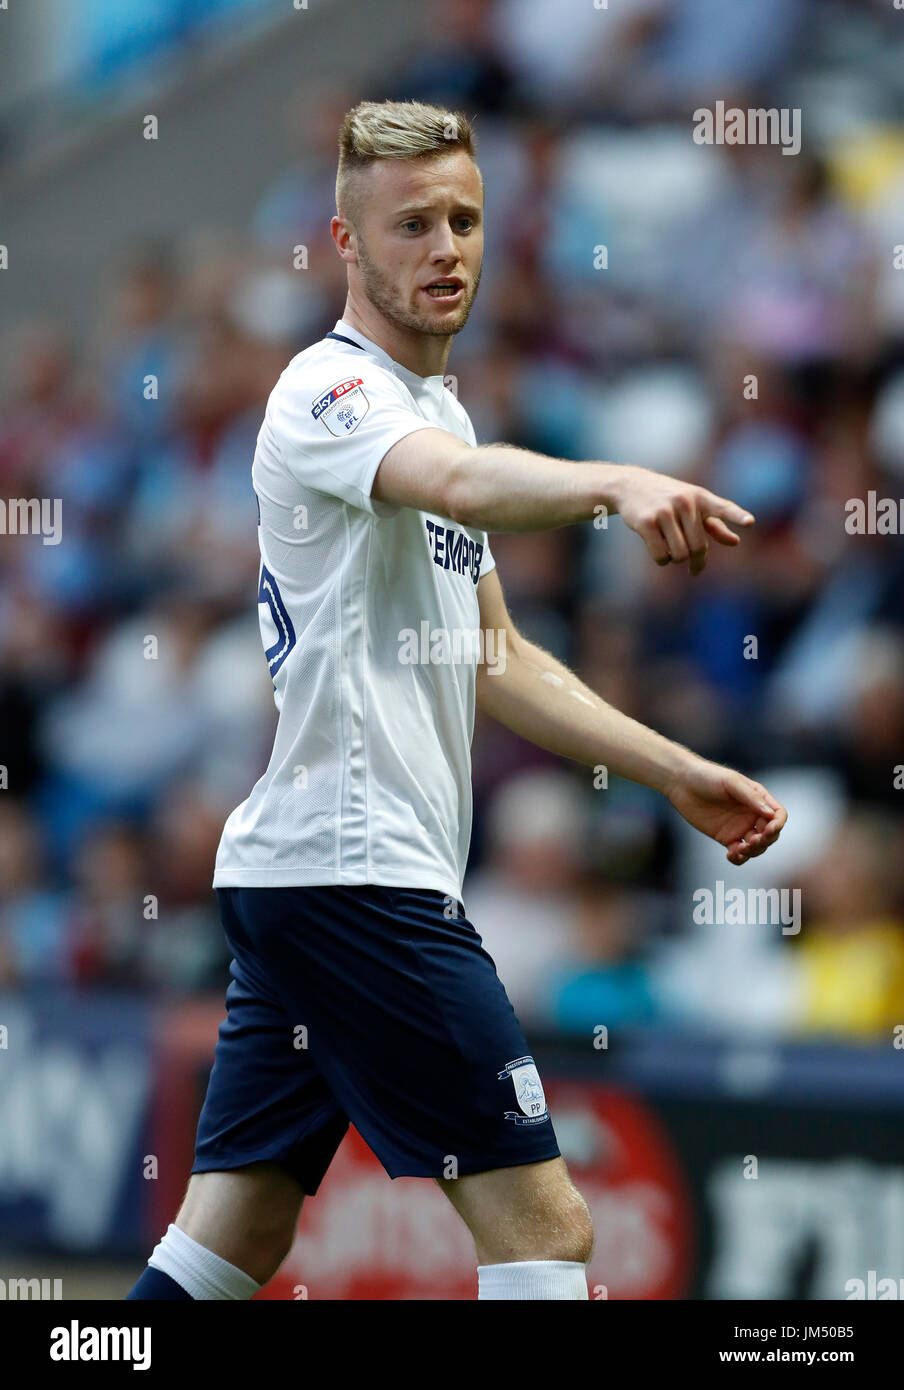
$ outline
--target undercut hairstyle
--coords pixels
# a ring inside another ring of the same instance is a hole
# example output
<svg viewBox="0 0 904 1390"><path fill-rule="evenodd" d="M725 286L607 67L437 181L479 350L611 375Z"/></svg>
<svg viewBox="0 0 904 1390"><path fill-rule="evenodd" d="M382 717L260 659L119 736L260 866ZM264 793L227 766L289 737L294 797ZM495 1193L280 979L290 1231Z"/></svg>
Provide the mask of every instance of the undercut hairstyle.
<svg viewBox="0 0 904 1390"><path fill-rule="evenodd" d="M403 102L360 102L346 113L339 130L339 158L336 183L337 212L356 225L361 207L357 189L359 173L378 160L409 160L434 156L458 149L463 150L476 162L476 139L469 119L461 113L415 101Z"/></svg>

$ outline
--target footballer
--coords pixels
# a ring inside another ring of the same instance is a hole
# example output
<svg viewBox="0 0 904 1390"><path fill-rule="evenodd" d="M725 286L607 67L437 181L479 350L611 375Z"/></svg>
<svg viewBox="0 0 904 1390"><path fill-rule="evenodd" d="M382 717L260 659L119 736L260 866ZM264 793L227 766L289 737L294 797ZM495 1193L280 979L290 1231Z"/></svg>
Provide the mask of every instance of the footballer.
<svg viewBox="0 0 904 1390"><path fill-rule="evenodd" d="M332 242L347 268L348 300L332 332L290 360L269 398L251 469L258 510L260 626L279 716L269 767L225 823L212 880L232 957L226 1001L184 1201L128 1299L248 1299L274 1275L291 1247L304 1202L315 1194L351 1122L390 1175L435 1180L474 1236L479 1300L585 1300L593 1233L588 1206L569 1178L529 1044L461 897L471 829L470 744L476 707L546 750L655 788L694 827L724 846L729 863L741 865L776 841L787 812L760 783L696 755L617 711L512 626L487 532L530 532L617 514L642 538L653 561L702 571L711 543L734 546L751 515L702 488L634 466L555 459L503 444L478 445L468 414L443 382L452 340L467 322L481 272L483 188L471 126L464 116L415 102L364 102L347 112L341 127ZM403 659L402 640L410 632L492 634L504 660Z"/></svg>

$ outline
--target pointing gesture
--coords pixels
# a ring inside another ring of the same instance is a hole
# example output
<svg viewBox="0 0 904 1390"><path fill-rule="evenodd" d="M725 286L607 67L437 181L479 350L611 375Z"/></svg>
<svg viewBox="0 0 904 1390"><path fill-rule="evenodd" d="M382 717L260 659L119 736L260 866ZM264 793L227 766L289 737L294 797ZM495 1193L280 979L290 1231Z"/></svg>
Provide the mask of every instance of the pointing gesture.
<svg viewBox="0 0 904 1390"><path fill-rule="evenodd" d="M698 486L631 465L618 469L619 476L613 488L615 507L627 525L641 536L656 564L688 563L691 575L698 575L705 566L711 539L728 546L738 545L740 538L727 523L741 527L752 525L755 517L735 503Z"/></svg>

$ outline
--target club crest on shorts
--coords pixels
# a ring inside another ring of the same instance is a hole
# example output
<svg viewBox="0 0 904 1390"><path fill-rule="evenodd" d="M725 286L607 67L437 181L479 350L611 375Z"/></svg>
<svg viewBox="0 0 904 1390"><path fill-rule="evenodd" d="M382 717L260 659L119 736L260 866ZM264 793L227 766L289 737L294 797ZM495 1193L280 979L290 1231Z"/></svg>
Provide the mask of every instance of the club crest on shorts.
<svg viewBox="0 0 904 1390"><path fill-rule="evenodd" d="M499 1081L510 1079L514 1086L514 1093L521 1112L505 1111L505 1118L513 1121L517 1125L527 1125L545 1122L549 1117L543 1087L532 1056L525 1056L508 1063L504 1069L496 1074Z"/></svg>
<svg viewBox="0 0 904 1390"><path fill-rule="evenodd" d="M362 389L363 378L353 377L336 383L313 401L311 413L315 420L319 419L334 436L342 438L353 432L369 410L369 401Z"/></svg>

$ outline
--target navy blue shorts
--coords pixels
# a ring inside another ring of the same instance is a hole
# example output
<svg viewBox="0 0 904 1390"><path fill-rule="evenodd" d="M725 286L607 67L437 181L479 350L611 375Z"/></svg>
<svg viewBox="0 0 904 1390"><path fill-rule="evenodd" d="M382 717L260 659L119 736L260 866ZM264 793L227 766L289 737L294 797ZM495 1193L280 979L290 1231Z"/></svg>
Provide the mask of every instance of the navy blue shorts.
<svg viewBox="0 0 904 1390"><path fill-rule="evenodd" d="M436 891L401 887L225 887L217 890L222 920L234 958L212 1071L198 1127L193 1172L230 1169L266 1159L286 1166L308 1194L315 1193L351 1121L390 1176L447 1177L553 1159L560 1153L533 1058L494 965L462 907Z"/></svg>

